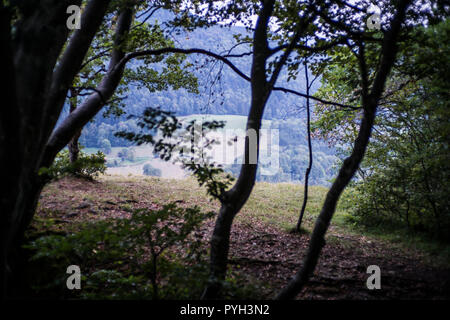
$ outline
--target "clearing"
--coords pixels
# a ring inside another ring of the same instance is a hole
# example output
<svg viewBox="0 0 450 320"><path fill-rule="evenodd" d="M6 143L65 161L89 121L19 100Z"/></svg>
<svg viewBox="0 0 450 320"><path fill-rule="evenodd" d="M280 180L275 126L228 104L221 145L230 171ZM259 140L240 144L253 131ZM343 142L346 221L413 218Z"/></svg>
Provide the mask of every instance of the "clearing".
<svg viewBox="0 0 450 320"><path fill-rule="evenodd" d="M347 225L342 217L346 214L338 210L328 233L326 243L314 275L297 299L448 299L450 295L450 266L448 256L442 253L444 249L424 250L420 242L403 239L399 236L381 237L360 231ZM229 261L231 268L244 275L251 275L264 284L261 297L271 299L299 269L308 245L309 235L327 189L323 187L312 187L304 225L306 232L301 235L288 232L295 224L302 199L303 190L302 186L286 183L274 184L257 183L252 196L237 217L232 231ZM47 185L41 196L37 215L41 217L51 215L61 221L63 225L80 221L128 217L133 210L139 208L154 208L170 201L177 201L183 206L197 205L208 210L217 210L218 203L210 200L193 179L169 179L139 176L114 176L106 175L93 182L74 178L64 178ZM378 265L381 269L381 290L368 290L366 284L368 265ZM215 220L206 221L202 231L206 251Z"/></svg>

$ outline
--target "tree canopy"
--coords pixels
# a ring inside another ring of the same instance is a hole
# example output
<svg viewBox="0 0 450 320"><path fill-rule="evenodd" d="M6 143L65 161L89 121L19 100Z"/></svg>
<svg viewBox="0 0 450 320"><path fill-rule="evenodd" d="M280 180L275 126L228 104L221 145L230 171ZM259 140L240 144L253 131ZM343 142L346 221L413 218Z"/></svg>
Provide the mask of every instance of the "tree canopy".
<svg viewBox="0 0 450 320"><path fill-rule="evenodd" d="M379 221L391 216L412 228L422 229L445 236L449 226L448 179L448 67L448 5L440 1L387 0L377 3L379 14L371 12L371 1L348 2L340 0L319 1L311 0L168 1L118 0L47 0L42 1L1 1L0 6L1 62L5 86L0 87L4 106L0 110L0 166L1 202L0 285L3 297L14 296L14 281L20 277L22 247L25 233L33 218L44 186L54 177L52 169L68 159L56 157L66 145L77 148L81 130L101 111L106 115L121 115L128 109L125 97L136 90L159 94L168 88L199 94L199 80L192 71L200 69L209 74L211 88L219 82L223 68L227 68L248 85L245 99L247 106L243 163L235 170L235 179L205 157L202 151L215 141L201 140L200 153L189 154L183 144L204 136L206 131L223 128L224 122L214 121L182 123L171 110L166 110L163 97L143 109L143 114L130 116L138 120L119 128L117 135L137 144L150 143L163 161L178 156L218 205L210 241L208 282L202 294L203 299L220 299L227 272L233 222L252 194L259 171L262 125L268 102L279 94L285 94L307 102L308 124L304 137L310 137L310 104L315 104L313 128L316 135L326 139L342 151L342 160L315 222L303 262L295 275L277 295L276 299L294 299L313 274L325 243L325 237L343 191L354 181L356 196L365 199L358 205L352 205L356 217L374 216ZM146 265L154 296L158 297L157 261L164 250L186 239L211 213L201 213L198 208L179 208L173 204L134 213L131 220L104 226L111 233L134 235L132 242L139 253L150 252ZM220 27L227 33L226 25L244 25L245 32L234 34L226 49L204 48L191 41L177 42L174 34L186 34L200 28ZM81 8L79 28L72 30L67 25L67 7L76 5ZM306 179L321 179L329 168L315 169L308 166ZM107 152L112 146L106 133L98 134L98 144ZM304 71L307 85L305 90L291 85ZM283 149L293 160L301 162L307 160L298 151ZM134 152L124 148L118 156L124 161L136 159ZM317 93L311 92L309 75L322 82ZM105 169L103 154L91 157L97 164L96 171ZM153 17L160 10L168 11L170 18L161 22ZM148 166L143 168L145 174L157 176L157 171ZM203 61L193 61L186 56L202 57ZM62 119L64 106L71 111ZM280 166L290 167L287 159ZM140 241L147 230L146 241ZM299 177L304 172L292 172Z"/></svg>

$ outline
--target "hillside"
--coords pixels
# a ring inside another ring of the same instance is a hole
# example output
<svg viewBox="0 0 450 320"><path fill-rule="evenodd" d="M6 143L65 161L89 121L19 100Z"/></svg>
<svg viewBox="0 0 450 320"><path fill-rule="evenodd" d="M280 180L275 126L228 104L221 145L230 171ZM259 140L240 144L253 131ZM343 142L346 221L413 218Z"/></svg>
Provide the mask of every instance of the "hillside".
<svg viewBox="0 0 450 320"><path fill-rule="evenodd" d="M450 7L440 0L423 2L406 0L366 1L225 1L181 0L161 1L47 0L43 1L2 1L0 8L0 39L3 68L2 103L0 110L0 294L13 315L23 310L61 315L54 300L63 301L65 311L93 314L69 305L77 301L113 301L99 304L99 311L122 309L128 319L138 304L125 307L119 300L141 300L144 315L163 314L165 319L224 318L288 319L311 311L315 316L325 310L337 315L334 300L439 300L450 301L450 120ZM413 301L409 306L398 302L399 312L438 311L435 304L429 307ZM385 317L391 312L377 304L366 309ZM343 318L356 313L354 307L342 303ZM22 300L38 304L25 309Z"/></svg>
<svg viewBox="0 0 450 320"><path fill-rule="evenodd" d="M199 80L200 95L190 94L184 90L149 93L144 90L132 92L129 96L127 106L132 112L137 111L144 105L149 106L160 106L165 110L173 111L179 115L201 114L244 115L248 114L250 102L250 85L227 66L200 55L192 55L187 58L194 65L193 72ZM253 37L246 29L238 26L226 27L217 25L207 28L197 28L193 32L169 33L175 45L185 48L196 48L205 49L220 54L227 54L233 47L232 54L239 54L251 51L249 45L242 45L236 46L236 35ZM303 105L303 99L293 95L277 92L273 92L266 106L264 118L269 119L280 119L298 116L299 110ZM300 71L296 78L288 81L287 72L282 72L276 85L304 92L305 88L304 74ZM245 74L250 75L251 55L235 58L229 58L232 63ZM170 20L170 13L163 11L159 11L150 21L154 23L156 21L163 26L165 21ZM311 89L313 93L318 87L320 83L316 81Z"/></svg>
<svg viewBox="0 0 450 320"><path fill-rule="evenodd" d="M438 256L419 248L420 243L409 244L396 238L388 240L353 229L342 222L346 212L339 210L327 235L327 243L314 276L298 298L305 299L449 299L449 269L445 265L444 255ZM232 230L230 260L230 279L239 289L237 294L242 298L271 298L297 270L305 253L311 228L327 189L322 187L313 187L307 209L304 234L299 235L288 232L295 223L301 201L302 187L291 184L277 184L257 183L255 191L237 218ZM217 203L209 201L204 190L191 179L177 180L137 177L103 176L97 181L92 182L71 178L65 178L50 184L45 188L39 203L38 213L33 224L32 233L49 234L53 232L64 234L77 227L82 222L96 223L113 219L129 219L133 210L141 208L158 208L171 201L175 201L183 207L197 205L206 210L217 210ZM366 267L374 264L380 266L382 273L382 290L367 290L365 283L367 277ZM124 297L132 293L119 288L113 291L114 281L109 288L85 289L98 298L112 298L108 292L114 292L117 298ZM214 219L209 219L195 235L201 239L202 252L206 253ZM100 260L84 261L89 266L91 273L101 268L109 268L101 258L105 253L100 250ZM188 298L194 298L198 291L191 288ZM112 275L102 278L105 283Z"/></svg>
<svg viewBox="0 0 450 320"><path fill-rule="evenodd" d="M113 147L120 148L133 146L129 141L116 137L115 133L123 130L135 132L139 130L134 119L128 119L128 115L141 115L146 107L159 107L163 110L172 112L181 117L200 115L218 115L220 119L230 122L227 127L235 129L244 129L250 103L250 85L228 67L199 55L192 55L187 58L193 65L192 71L199 81L199 94L190 93L183 89L153 92L130 85L130 91L124 95L125 114L118 117L110 115L106 117L102 111L89 123L83 129L80 144L92 151L100 148L106 139ZM293 95L273 91L265 109L264 118L271 123L269 127L279 131L279 151L278 169L269 176L258 175L258 181L283 182L291 181L299 183L303 181L308 159L304 104L305 100ZM175 44L184 47L190 47L194 43L196 48L207 48L212 51L223 54L235 44L235 34L249 35L245 28L216 26L206 29L200 28L191 33L171 34ZM334 148L329 148L324 141L313 141L315 156L310 181L312 185L328 185L335 173L334 166L337 160ZM288 81L286 72L282 72L277 85L301 91L305 90L304 77L301 71L296 79ZM237 58L230 58L235 65L246 74L250 73L251 55ZM139 163L140 167L130 166L121 169L113 168L109 172L126 174L130 172L136 174L141 171L143 163ZM168 19L167 13L160 11L151 21L157 21L163 25ZM249 46L241 45L232 50L236 54L250 51ZM239 172L239 166L228 163L227 170L235 175ZM153 165L165 171L168 166L152 159ZM311 89L313 93L318 87L320 81L316 81ZM169 177L180 176L178 171L173 175L163 175ZM67 116L67 106L60 118ZM138 64L134 62L130 65L134 67ZM156 63L155 69L162 67ZM146 157L154 159L149 153Z"/></svg>
<svg viewBox="0 0 450 320"><path fill-rule="evenodd" d="M305 171L308 165L308 153L304 119L296 119L292 118L284 120L268 119L263 121L260 158L260 163L264 164L263 171L259 170L257 181L278 182L303 182ZM151 146L131 146L127 144L124 145L133 150L135 157L132 161L123 161L118 157L118 153L125 148L119 142L110 144L114 146L109 153L101 149L99 145L90 141L86 134L87 132L100 141L107 140L115 141L119 139L113 135L117 130L115 126L102 123L98 127L95 123L86 127L84 131L85 135L80 140L81 144L89 146L86 151L92 154L100 150L106 153L108 172L114 174L143 174L143 167L147 164L161 170L161 177L172 178L180 178L189 173L182 171L181 167L161 160L153 154ZM217 164L221 165L234 176L238 176L242 162L244 130L248 117L236 115L203 115L180 116L179 120L187 122L194 120L199 121L207 121L216 120L225 122L225 127L213 134L218 144L213 145L212 150L208 152ZM313 140L314 160L309 182L313 185L328 185L335 173L335 165L337 158L334 154L334 149L330 148L322 141ZM238 140L229 145L229 143L235 135L239 136Z"/></svg>

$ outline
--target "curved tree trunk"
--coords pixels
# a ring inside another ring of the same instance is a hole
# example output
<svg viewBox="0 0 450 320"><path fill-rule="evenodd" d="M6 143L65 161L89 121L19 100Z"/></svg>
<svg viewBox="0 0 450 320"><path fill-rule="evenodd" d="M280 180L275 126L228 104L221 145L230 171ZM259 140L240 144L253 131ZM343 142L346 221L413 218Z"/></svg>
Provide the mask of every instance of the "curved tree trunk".
<svg viewBox="0 0 450 320"><path fill-rule="evenodd" d="M79 148L79 143L78 141L81 135L81 130L78 130L75 135L70 141L68 145L69 153L69 158L71 163L73 163L78 160L79 156L80 149Z"/></svg>
<svg viewBox="0 0 450 320"><path fill-rule="evenodd" d="M266 64L270 53L268 42L267 28L274 8L274 0L264 1L255 28L253 43L253 56L251 72L251 90L252 94L251 105L246 127L247 133L245 143L244 161L242 165L239 177L232 189L225 193L221 200L221 207L216 222L211 241L210 264L210 275L209 282L203 294L201 299L214 299L219 298L222 284L225 279L228 259L230 236L232 224L236 215L244 205L249 197L255 184L259 154L259 137L264 109L283 66L286 62L295 45L309 22L306 18L293 36L291 41L276 65L269 80L267 80L267 73ZM256 143L250 139L251 135L256 135Z"/></svg>
<svg viewBox="0 0 450 320"><path fill-rule="evenodd" d="M250 195L255 183L259 153L259 135L264 108L271 91L267 89L266 70L266 65L268 47L267 36L267 27L273 8L273 1L270 2L264 5L258 18L254 36L254 51L252 64L251 77L252 100L246 128L247 132L245 143L245 156L239 177L233 188L224 195L211 240L210 265L210 277L209 282L202 296L202 299L213 299L218 298L222 287L222 283L225 279L229 249L230 232L234 218L245 203ZM249 136L251 130L256 134L256 146L251 140Z"/></svg>
<svg viewBox="0 0 450 320"><path fill-rule="evenodd" d="M310 101L309 97L310 93L310 87L308 71L307 63L306 61L304 65L305 69L306 89L307 98L306 99L307 121L308 146L309 157L309 161L308 166L306 170L305 176L304 191L304 195L303 202L298 221L296 227L296 232L300 232L302 222L303 218L306 208L308 197L308 188L309 184L308 184L310 172L312 168L313 163L313 159L311 139L310 116Z"/></svg>
<svg viewBox="0 0 450 320"><path fill-rule="evenodd" d="M378 102L384 89L387 78L394 63L398 49L397 44L397 39L401 29L401 26L405 18L406 10L411 1L409 0L403 0L398 4L397 12L392 21L390 30L385 35L382 47L382 54L379 66L370 93L368 95L366 62L363 49L359 57L362 77L362 103L364 111L358 135L355 141L353 150L350 156L345 159L336 179L328 192L321 211L316 221L313 232L310 239L308 251L302 267L288 284L276 297L278 299L293 299L299 293L314 271L318 261L322 248L325 244L324 238L336 208L337 203L341 194L352 178L357 170L364 156L369 141L375 118Z"/></svg>
<svg viewBox="0 0 450 320"><path fill-rule="evenodd" d="M301 269L283 290L278 294L277 299L293 299L297 293L301 290L315 269L321 250L325 243L324 237L334 213L339 197L344 189L350 181L357 169L364 155L369 140L375 117L376 107L371 110L365 111L358 137L355 142L354 149L350 157L344 160L344 163L340 170L337 178L328 192L323 206L319 216L316 221L314 229L311 237L307 254Z"/></svg>
<svg viewBox="0 0 450 320"><path fill-rule="evenodd" d="M4 2L0 3L0 31L2 72L7 85L0 88L7 107L0 108L0 167L0 200L1 232L0 255L0 287L2 298L12 295L21 269L18 263L24 233L34 214L45 179L39 173L47 140L55 125L67 94L68 86L78 71L84 57L109 5L109 1L90 0L83 13L81 22L82 28L74 32L65 51L63 48L68 36L66 8L70 5L80 5L80 0L47 0L25 5L19 2L14 8L6 7ZM21 13L20 19L15 23L14 44L11 38L11 13L16 9Z"/></svg>
<svg viewBox="0 0 450 320"><path fill-rule="evenodd" d="M78 160L79 156L80 149L79 148L79 142L78 142L80 135L81 137L82 130L78 130L68 144L69 156L70 162L73 163ZM76 108L77 104L77 98L75 90L72 87L70 90L71 94L70 107L70 113L74 112Z"/></svg>

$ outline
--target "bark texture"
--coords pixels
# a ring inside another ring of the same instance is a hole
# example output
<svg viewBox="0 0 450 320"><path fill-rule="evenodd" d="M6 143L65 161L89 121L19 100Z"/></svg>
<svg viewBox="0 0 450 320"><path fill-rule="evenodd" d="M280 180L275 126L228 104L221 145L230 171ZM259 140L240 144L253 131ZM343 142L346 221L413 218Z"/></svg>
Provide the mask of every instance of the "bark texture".
<svg viewBox="0 0 450 320"><path fill-rule="evenodd" d="M308 166L306 170L305 176L304 191L304 196L302 206L299 217L296 227L296 232L300 232L302 222L303 218L306 208L308 197L308 185L310 172L312 168L313 163L313 159L311 139L310 116L310 101L309 97L310 93L310 87L307 63L304 64L305 69L306 91L307 96L306 100L307 122L307 131L308 145L309 161Z"/></svg>
<svg viewBox="0 0 450 320"><path fill-rule="evenodd" d="M284 289L277 295L276 299L294 299L304 286L314 271L318 261L322 248L325 244L324 236L327 231L338 201L341 194L352 178L357 170L364 156L369 141L375 118L378 102L384 89L385 84L390 71L394 63L397 50L397 39L401 30L401 26L405 18L406 9L411 1L405 0L399 3L396 14L392 21L390 30L386 33L383 41L382 54L380 64L373 85L369 94L363 94L368 91L365 72L362 72L362 82L363 90L362 103L364 111L358 134L351 155L345 159L336 179L332 185L326 196L325 202L317 219L311 237L308 250L302 267ZM364 55L359 58L364 60Z"/></svg>
<svg viewBox="0 0 450 320"><path fill-rule="evenodd" d="M46 179L39 174L44 154L44 148L57 120L67 94L68 89L80 67L83 59L104 16L110 1L94 0L89 1L84 11L81 21L81 28L73 33L66 48L63 49L68 37L68 30L66 24L67 15L66 10L69 5L80 5L80 0L45 0L18 2L16 9L5 5L4 1L0 5L0 29L2 75L6 86L1 87L2 98L5 103L0 109L0 168L0 193L1 238L0 251L0 288L2 297L11 296L14 288L14 272L18 270L17 262L24 233L34 214L39 196ZM13 9L20 11L20 19L14 23L14 30L11 26Z"/></svg>
<svg viewBox="0 0 450 320"><path fill-rule="evenodd" d="M251 104L246 127L247 133L256 131L257 139L256 145L250 143L251 140L247 134L245 142L244 161L237 181L233 187L225 193L221 200L221 207L216 221L211 240L210 265L210 275L209 282L202 295L202 299L215 299L220 298L220 292L225 279L228 260L231 228L235 217L247 201L255 184L257 169L257 162L259 158L259 137L264 109L280 73L305 28L310 20L305 18L299 26L283 54L278 61L269 79L266 65L271 53L268 42L268 25L274 9L274 0L262 2L262 7L259 13L254 33L253 44L253 55L250 80L251 84ZM256 153L256 164L250 161Z"/></svg>
<svg viewBox="0 0 450 320"><path fill-rule="evenodd" d="M71 163L73 163L77 161L79 157L80 148L79 147L79 142L78 142L82 132L81 128L80 130L77 131L68 144L69 155L69 159ZM74 89L72 87L70 90L71 94L70 107L70 113L74 112L76 108L77 104L77 95Z"/></svg>

